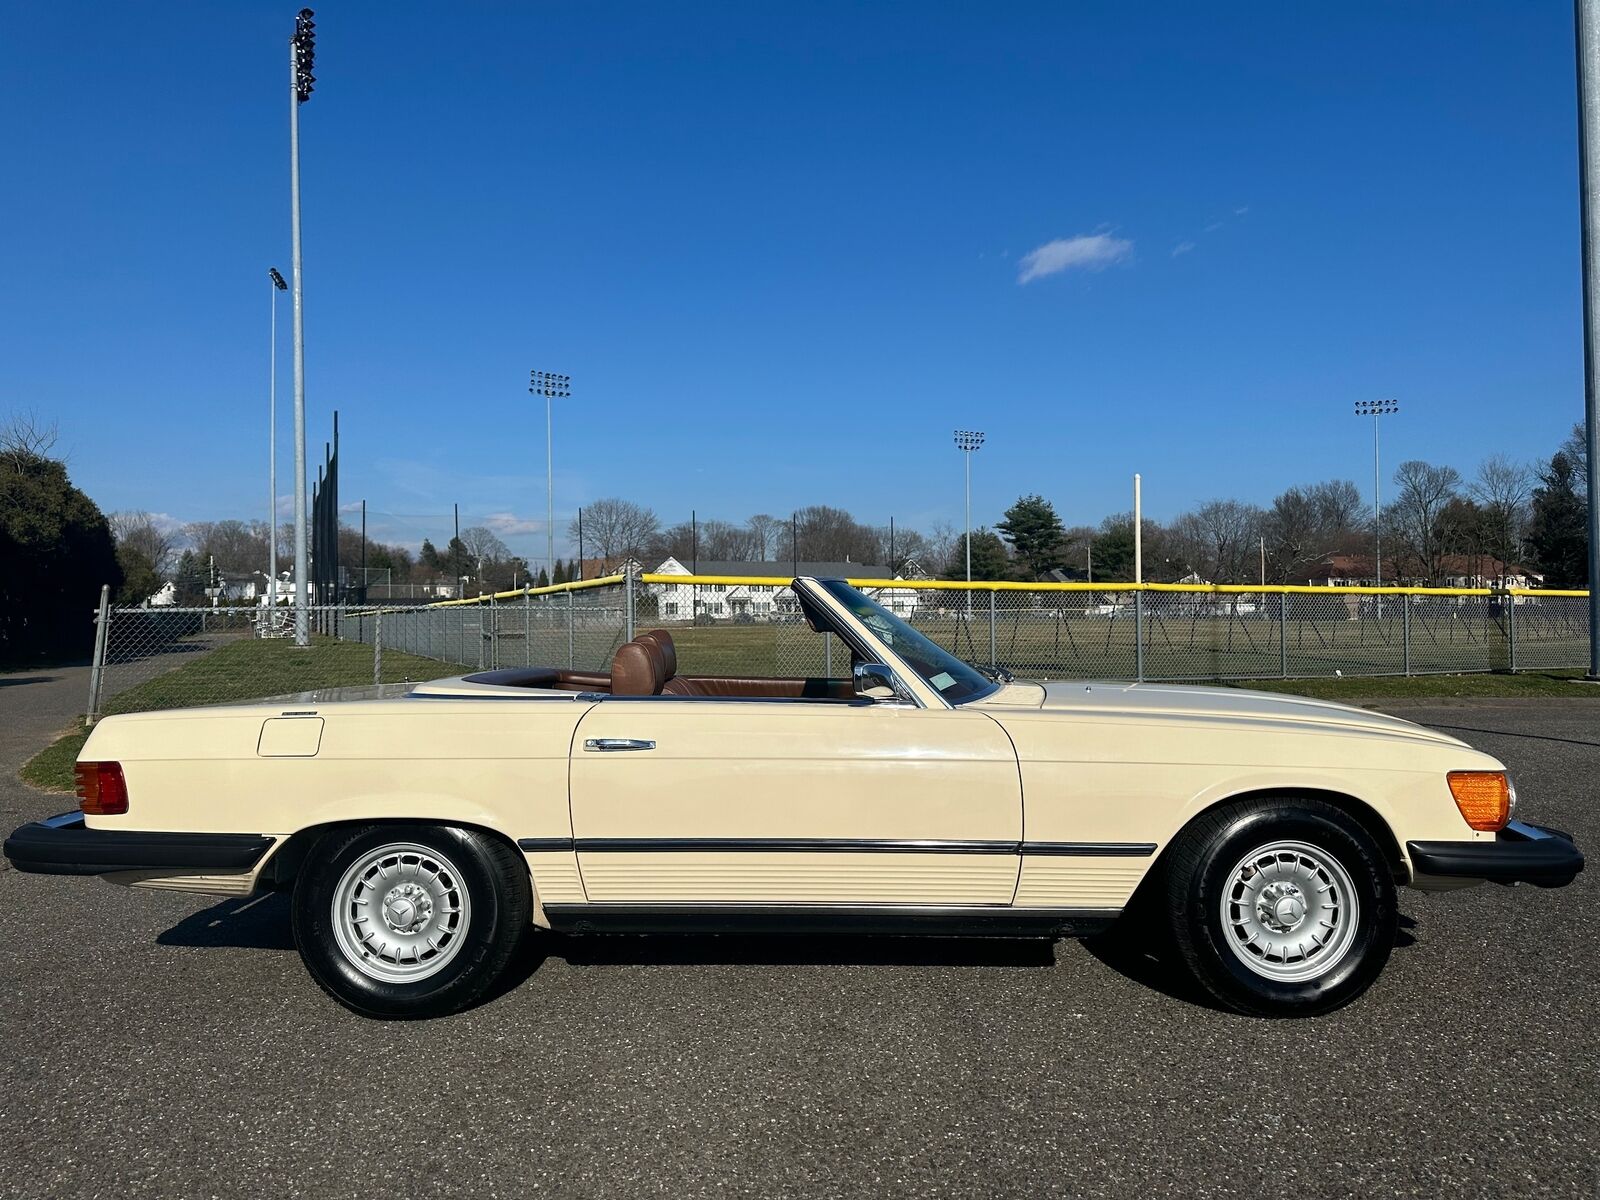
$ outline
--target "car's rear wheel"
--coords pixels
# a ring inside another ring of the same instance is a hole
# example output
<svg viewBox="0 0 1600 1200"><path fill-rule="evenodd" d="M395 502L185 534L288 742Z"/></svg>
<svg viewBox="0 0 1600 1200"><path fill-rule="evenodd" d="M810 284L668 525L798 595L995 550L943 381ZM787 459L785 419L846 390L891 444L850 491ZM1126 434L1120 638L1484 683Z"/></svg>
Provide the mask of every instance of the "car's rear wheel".
<svg viewBox="0 0 1600 1200"><path fill-rule="evenodd" d="M297 877L292 903L292 922L297 946L310 973L328 993L355 1012L378 1017L430 1017L455 1012L481 999L500 977L529 925L531 888L526 868L508 845L488 834L456 827L373 825L331 831L311 850Z"/></svg>
<svg viewBox="0 0 1600 1200"><path fill-rule="evenodd" d="M1392 949L1397 922L1394 879L1382 851L1359 822L1334 805L1313 798L1230 804L1204 815L1183 832L1169 851L1166 879L1171 930L1179 953L1207 994L1236 1011L1265 1016L1315 1015L1333 1010L1361 995L1380 973Z"/></svg>

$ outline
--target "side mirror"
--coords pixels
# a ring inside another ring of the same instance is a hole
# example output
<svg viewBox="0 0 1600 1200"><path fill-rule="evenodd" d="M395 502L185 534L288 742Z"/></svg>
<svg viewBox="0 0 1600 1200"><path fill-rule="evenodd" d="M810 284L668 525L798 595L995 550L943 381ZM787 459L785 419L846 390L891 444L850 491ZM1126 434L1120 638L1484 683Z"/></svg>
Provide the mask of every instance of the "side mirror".
<svg viewBox="0 0 1600 1200"><path fill-rule="evenodd" d="M854 690L859 697L876 701L890 701L900 699L902 694L896 684L893 671L885 664L873 662L858 662L853 669Z"/></svg>

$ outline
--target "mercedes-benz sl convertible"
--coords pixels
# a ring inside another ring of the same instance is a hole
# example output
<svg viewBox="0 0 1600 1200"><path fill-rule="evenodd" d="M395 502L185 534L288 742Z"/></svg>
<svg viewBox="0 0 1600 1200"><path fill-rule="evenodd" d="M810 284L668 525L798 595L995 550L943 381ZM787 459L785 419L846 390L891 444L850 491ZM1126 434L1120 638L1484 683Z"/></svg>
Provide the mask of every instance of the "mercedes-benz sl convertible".
<svg viewBox="0 0 1600 1200"><path fill-rule="evenodd" d="M1121 683L1017 681L967 664L845 582L800 578L793 585L809 629L849 648L848 677L795 679L680 676L671 636L658 629L619 646L608 673L537 669L472 673L366 699L317 697L113 716L94 727L77 764L80 811L18 828L4 846L18 871L97 875L121 884L235 895L288 889L295 941L314 979L344 1005L375 1017L442 1015L483 998L531 928L576 932L849 931L1052 937L1096 932L1136 909L1216 1001L1251 1014L1323 1013L1362 994L1385 964L1396 932L1398 885L1440 890L1482 881L1565 886L1584 864L1569 835L1512 819L1517 797L1502 763L1453 738L1395 718L1330 703L1230 689Z"/></svg>

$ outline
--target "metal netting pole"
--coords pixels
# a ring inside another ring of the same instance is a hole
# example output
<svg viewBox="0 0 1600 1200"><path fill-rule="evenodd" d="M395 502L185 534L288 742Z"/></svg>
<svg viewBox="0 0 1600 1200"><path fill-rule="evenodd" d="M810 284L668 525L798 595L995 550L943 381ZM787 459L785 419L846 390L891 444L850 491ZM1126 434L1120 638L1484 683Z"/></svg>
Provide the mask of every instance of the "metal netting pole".
<svg viewBox="0 0 1600 1200"><path fill-rule="evenodd" d="M992 669L997 669L997 635L996 591L991 588L989 592L989 655Z"/></svg>
<svg viewBox="0 0 1600 1200"><path fill-rule="evenodd" d="M1143 590L1135 591L1135 655L1136 681L1143 682L1145 673L1143 627L1144 621Z"/></svg>
<svg viewBox="0 0 1600 1200"><path fill-rule="evenodd" d="M625 625L625 640L631 642L635 635L635 591L633 574L631 570L626 570L625 577L624 615Z"/></svg>
<svg viewBox="0 0 1600 1200"><path fill-rule="evenodd" d="M569 589L566 593L567 604L568 646L568 667L572 670L575 666L575 616L574 593Z"/></svg>
<svg viewBox="0 0 1600 1200"><path fill-rule="evenodd" d="M92 726L97 719L101 694L110 620L109 595L109 585L103 585L96 617L96 629L90 681L90 692L85 725Z"/></svg>
<svg viewBox="0 0 1600 1200"><path fill-rule="evenodd" d="M1287 661L1287 622L1288 596L1287 592L1280 592L1280 678L1288 679Z"/></svg>
<svg viewBox="0 0 1600 1200"><path fill-rule="evenodd" d="M1516 597L1508 592L1503 597L1506 608L1506 628L1508 647L1508 670L1514 674L1518 669L1516 629Z"/></svg>
<svg viewBox="0 0 1600 1200"><path fill-rule="evenodd" d="M1411 597L1407 594L1402 594L1399 598L1402 614L1403 666L1403 671L1406 676L1410 676L1412 672L1410 627L1411 621Z"/></svg>
<svg viewBox="0 0 1600 1200"><path fill-rule="evenodd" d="M524 590L524 630L525 652L525 667L531 667L532 628L531 621L531 595L526 584Z"/></svg>
<svg viewBox="0 0 1600 1200"><path fill-rule="evenodd" d="M382 611L380 608L374 616L374 644L373 667L375 685L382 685L382 653L383 649L382 634Z"/></svg>

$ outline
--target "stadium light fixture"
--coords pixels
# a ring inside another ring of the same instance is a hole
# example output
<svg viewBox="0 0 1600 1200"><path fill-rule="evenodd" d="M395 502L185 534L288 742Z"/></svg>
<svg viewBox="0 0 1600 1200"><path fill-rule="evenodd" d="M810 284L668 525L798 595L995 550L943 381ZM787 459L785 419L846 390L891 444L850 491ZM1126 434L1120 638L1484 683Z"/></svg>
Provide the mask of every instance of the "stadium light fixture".
<svg viewBox="0 0 1600 1200"><path fill-rule="evenodd" d="M1355 412L1358 417L1373 417L1375 537L1375 586L1382 587L1381 536L1382 509L1381 504L1380 444L1380 418L1385 415L1397 414L1399 410L1398 401L1393 399L1355 401ZM1382 618L1382 594L1376 597L1377 617Z"/></svg>
<svg viewBox="0 0 1600 1200"><path fill-rule="evenodd" d="M970 585L972 581L971 558L971 462L972 454L982 447L986 436L982 431L956 429L954 433L955 444L963 453L965 468L965 549L967 592L967 615L970 621L972 614L972 598Z"/></svg>
<svg viewBox="0 0 1600 1200"><path fill-rule="evenodd" d="M547 581L553 581L553 470L552 399L570 397L570 376L534 370L530 372L529 392L546 398L547 439Z"/></svg>

